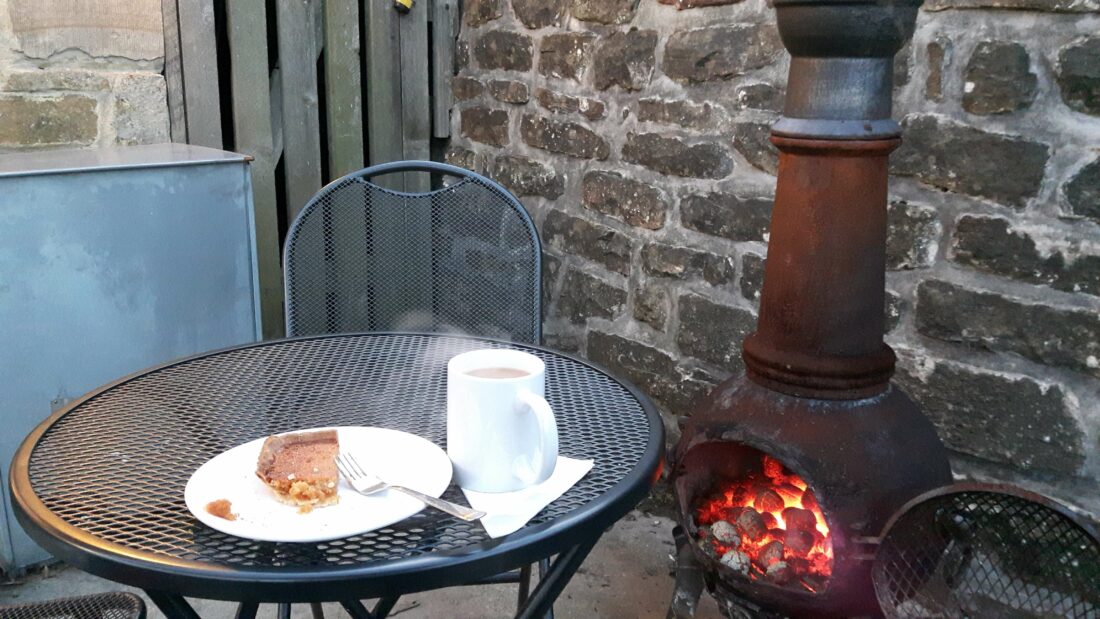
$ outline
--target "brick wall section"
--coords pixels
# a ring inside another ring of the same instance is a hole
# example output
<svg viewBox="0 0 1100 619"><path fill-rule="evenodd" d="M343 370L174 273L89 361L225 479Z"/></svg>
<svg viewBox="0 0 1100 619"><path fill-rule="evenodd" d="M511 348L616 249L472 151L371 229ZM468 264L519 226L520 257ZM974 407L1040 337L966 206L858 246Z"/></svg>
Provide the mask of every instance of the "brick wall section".
<svg viewBox="0 0 1100 619"><path fill-rule="evenodd" d="M62 0L0 0L0 153L31 149L89 147L164 142L170 141L165 82L163 76L163 45L159 0L107 0L76 8Z"/></svg>
<svg viewBox="0 0 1100 619"><path fill-rule="evenodd" d="M740 340L754 329L778 159L767 132L781 109L788 59L777 37L771 9L761 0L467 0L456 81L458 131L447 158L500 179L524 200L546 240L547 344L586 355L638 384L661 404L674 439L676 416L685 414L714 383L741 369ZM906 142L894 156L889 210L887 338L900 355L898 382L923 404L956 456L955 469L965 476L1021 482L1100 512L1100 112L1100 4L1096 0L935 0L921 12L915 37L895 62L895 112L906 128Z"/></svg>

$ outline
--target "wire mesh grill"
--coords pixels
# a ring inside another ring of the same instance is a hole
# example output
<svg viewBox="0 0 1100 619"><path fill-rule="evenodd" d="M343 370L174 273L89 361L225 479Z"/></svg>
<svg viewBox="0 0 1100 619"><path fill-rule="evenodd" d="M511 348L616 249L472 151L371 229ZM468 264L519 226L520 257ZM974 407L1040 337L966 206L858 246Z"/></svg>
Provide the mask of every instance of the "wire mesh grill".
<svg viewBox="0 0 1100 619"><path fill-rule="evenodd" d="M416 434L446 447L446 359L467 350L508 345L449 336L369 334L278 342L219 353L156 370L116 386L75 407L48 430L32 452L28 469L33 490L54 515L102 540L133 549L204 563L237 567L354 565L458 549L489 540L480 524L463 522L434 510L426 510L398 524L355 537L314 544L260 543L220 533L201 525L186 509L182 494L188 477L204 462L227 449L269 434L319 426L360 425L387 427ZM547 351L515 345L542 358L546 364L546 396L559 423L561 455L596 460L591 473L530 521L531 526L567 515L607 492L641 462L652 429L643 406L619 382L577 361ZM463 502L461 491L452 485L443 497Z"/></svg>
<svg viewBox="0 0 1100 619"><path fill-rule="evenodd" d="M937 496L919 503L899 518L881 543L873 571L873 579L880 604L887 617L954 618L991 617L1000 618L1065 617L1100 618L1100 542L1074 520L1052 508L1016 495L986 491L964 491Z"/></svg>
<svg viewBox="0 0 1100 619"><path fill-rule="evenodd" d="M0 606L0 619L141 619L145 617L145 607L143 601L137 596L130 593L117 592L10 606Z"/></svg>
<svg viewBox="0 0 1100 619"><path fill-rule="evenodd" d="M288 335L375 331L458 332L528 343L539 343L539 239L524 209L503 190L470 176L434 192L415 194L390 191L359 177L350 177L326 189L302 213L289 235L285 255Z"/></svg>

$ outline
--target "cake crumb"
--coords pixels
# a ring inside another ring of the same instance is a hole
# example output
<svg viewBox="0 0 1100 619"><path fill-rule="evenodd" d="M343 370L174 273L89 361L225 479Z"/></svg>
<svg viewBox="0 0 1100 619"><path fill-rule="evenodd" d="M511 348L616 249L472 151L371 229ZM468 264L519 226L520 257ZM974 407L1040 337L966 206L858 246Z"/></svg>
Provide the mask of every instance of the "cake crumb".
<svg viewBox="0 0 1100 619"><path fill-rule="evenodd" d="M212 515L231 521L237 520L237 515L232 512L232 506L230 501L226 499L219 499L206 504L206 511Z"/></svg>

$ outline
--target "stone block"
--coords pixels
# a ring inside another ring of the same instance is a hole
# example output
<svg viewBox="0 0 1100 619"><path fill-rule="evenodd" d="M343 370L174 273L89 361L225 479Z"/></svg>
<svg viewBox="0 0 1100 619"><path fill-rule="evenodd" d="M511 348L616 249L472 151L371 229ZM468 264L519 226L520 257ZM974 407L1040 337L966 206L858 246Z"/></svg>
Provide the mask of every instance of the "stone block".
<svg viewBox="0 0 1100 619"><path fill-rule="evenodd" d="M56 56L64 53L93 59L99 65L110 65L114 68L135 68L144 65L158 72L162 69L164 50L161 3L155 0L133 0L106 2L90 2L67 0L8 0L4 5L5 48L19 51L28 58L56 61ZM211 26L213 15L204 16Z"/></svg>
<svg viewBox="0 0 1100 619"><path fill-rule="evenodd" d="M755 303L759 303L764 276L765 257L759 255L747 252L742 254L740 285L740 290L745 298Z"/></svg>
<svg viewBox="0 0 1100 619"><path fill-rule="evenodd" d="M608 368L637 386L648 395L656 399L658 395L668 390L670 380L674 372L675 362L670 354L653 346L617 335L591 330L587 337L587 355L589 359Z"/></svg>
<svg viewBox="0 0 1100 619"><path fill-rule="evenodd" d="M763 241L769 228L773 203L770 198L744 197L729 193L691 194L680 201L681 221L685 228L736 241Z"/></svg>
<svg viewBox="0 0 1100 619"><path fill-rule="evenodd" d="M904 120L905 138L900 148L891 156L892 170L895 174L914 177L927 184L943 189L988 199L1021 209L1038 192L1051 151L1047 145L1014 136L990 133L933 115L910 115Z"/></svg>
<svg viewBox="0 0 1100 619"><path fill-rule="evenodd" d="M464 76L457 76L452 79L452 93L455 101L458 102L473 99L482 95L485 90L484 84L480 81L476 79Z"/></svg>
<svg viewBox="0 0 1100 619"><path fill-rule="evenodd" d="M598 318L613 319L623 312L627 298L627 291L602 279L571 267L564 275L557 302L557 313L575 324L582 324L589 318Z"/></svg>
<svg viewBox="0 0 1100 619"><path fill-rule="evenodd" d="M1100 157L1083 166L1064 186L1063 191L1071 212L1076 215L1090 218L1100 223Z"/></svg>
<svg viewBox="0 0 1100 619"><path fill-rule="evenodd" d="M980 8L1065 13L1090 13L1100 12L1100 1L1096 0L929 0L922 8L926 11L939 11L947 9L973 9Z"/></svg>
<svg viewBox="0 0 1100 619"><path fill-rule="evenodd" d="M633 226L654 230L663 227L669 206L661 191L651 185L628 178L617 172L595 170L585 174L582 184L582 203L585 208L615 217Z"/></svg>
<svg viewBox="0 0 1100 619"><path fill-rule="evenodd" d="M473 47L473 55L482 69L496 69L516 71L526 71L531 69L533 60L533 46L531 38L523 34L502 30L494 30L485 33L478 38Z"/></svg>
<svg viewBox="0 0 1100 619"><path fill-rule="evenodd" d="M548 77L560 78L577 80L588 65L588 61L591 57L591 50L597 38L595 34L590 32L566 32L546 35L540 40L539 73Z"/></svg>
<svg viewBox="0 0 1100 619"><path fill-rule="evenodd" d="M678 365L670 354L653 346L618 335L593 330L589 332L587 340L588 357L636 385L659 404L677 415L685 415L722 379L700 368L690 368Z"/></svg>
<svg viewBox="0 0 1100 619"><path fill-rule="evenodd" d="M108 90L110 86L108 78L110 74L102 71L71 69L63 69L52 67L46 70L40 69L13 69L5 72L6 76L0 76L3 81L3 90L14 92L73 91L84 92Z"/></svg>
<svg viewBox="0 0 1100 619"><path fill-rule="evenodd" d="M452 143L446 152L444 158L445 163L453 165L469 170L480 173L484 172L485 166L484 157L471 150L459 146Z"/></svg>
<svg viewBox="0 0 1100 619"><path fill-rule="evenodd" d="M471 27L477 27L501 17L501 0L465 0L462 8L465 24Z"/></svg>
<svg viewBox="0 0 1100 619"><path fill-rule="evenodd" d="M963 108L972 114L985 115L1010 113L1028 107L1035 99L1037 88L1037 77L1030 69L1030 58L1025 48L1018 43L1005 41L981 41L972 54L966 67L964 93L962 101Z"/></svg>
<svg viewBox="0 0 1100 619"><path fill-rule="evenodd" d="M682 279L701 278L713 285L728 284L734 280L736 271L732 257L720 255L665 243L653 242L644 246L641 253L643 267L649 275Z"/></svg>
<svg viewBox="0 0 1100 619"><path fill-rule="evenodd" d="M784 103L784 91L780 88L767 83L760 82L748 84L737 87L734 98L741 109L752 109L776 112L782 111Z"/></svg>
<svg viewBox="0 0 1100 619"><path fill-rule="evenodd" d="M1057 80L1063 101L1073 110L1095 116L1100 115L1100 36L1092 36L1068 45L1060 50L1058 55Z"/></svg>
<svg viewBox="0 0 1100 619"><path fill-rule="evenodd" d="M122 145L130 145L164 143L170 141L170 127L167 104L167 91L165 79L162 75L150 72L117 73L111 77L111 85L114 96L114 113L113 122L116 143Z"/></svg>
<svg viewBox="0 0 1100 619"><path fill-rule="evenodd" d="M649 325L659 331L665 331L671 303L668 293L665 288L653 285L634 288L633 317L637 320Z"/></svg>
<svg viewBox="0 0 1100 619"><path fill-rule="evenodd" d="M934 208L899 200L890 202L887 211L888 228L886 246L886 265L888 270L906 270L931 267L934 261L942 228Z"/></svg>
<svg viewBox="0 0 1100 619"><path fill-rule="evenodd" d="M620 25L628 23L634 18L640 0L573 0L572 7L572 16L576 19L608 25Z"/></svg>
<svg viewBox="0 0 1100 619"><path fill-rule="evenodd" d="M585 126L576 123L549 119L531 114L525 114L521 121L520 132L524 142L533 147L578 158L605 160L609 155L610 147L607 141Z"/></svg>
<svg viewBox="0 0 1100 619"><path fill-rule="evenodd" d="M745 0L658 0L659 3L675 6L678 10L701 7L717 6L735 4Z"/></svg>
<svg viewBox="0 0 1100 619"><path fill-rule="evenodd" d="M599 224L552 209L547 215L542 230L544 242L551 247L566 253L578 255L601 264L607 269L625 275L630 274L631 242L627 236L609 227Z"/></svg>
<svg viewBox="0 0 1100 619"><path fill-rule="evenodd" d="M528 28L535 29L556 25L561 21L566 8L567 0L511 0L513 11L521 23Z"/></svg>
<svg viewBox="0 0 1100 619"><path fill-rule="evenodd" d="M939 37L928 43L926 50L926 61L928 69L925 85L925 97L932 101L939 102L943 100L943 76L948 54L951 48L951 41L946 37Z"/></svg>
<svg viewBox="0 0 1100 619"><path fill-rule="evenodd" d="M650 133L636 134L630 133L623 147L622 156L625 161L641 165L662 173L684 177L717 179L726 177L733 170L733 162L727 150L717 143L709 142L691 144L679 138L669 135Z"/></svg>
<svg viewBox="0 0 1100 619"><path fill-rule="evenodd" d="M1045 365L1066 368L1100 378L1100 314L1086 309L1028 302L989 292L975 290L940 280L926 280L918 286L916 315L918 332L926 336L996 352L1013 353Z"/></svg>
<svg viewBox="0 0 1100 619"><path fill-rule="evenodd" d="M602 40L596 53L593 68L593 83L598 90L605 90L616 85L627 91L641 90L648 85L654 68L656 44L658 36L655 30L631 30L627 32L614 32Z"/></svg>
<svg viewBox="0 0 1100 619"><path fill-rule="evenodd" d="M497 157L489 168L488 175L506 187L513 193L519 196L538 196L550 199L556 199L564 193L564 177L546 165L525 157L501 155Z"/></svg>
<svg viewBox="0 0 1100 619"><path fill-rule="evenodd" d="M472 107L461 110L461 127L463 135L475 141L495 146L503 146L509 143L508 129L509 123L508 113L503 110L499 110L482 107Z"/></svg>
<svg viewBox="0 0 1100 619"><path fill-rule="evenodd" d="M530 99L530 93L529 86L525 82L510 80L492 80L488 82L488 89L492 97L502 102L514 104L520 104L527 103Z"/></svg>
<svg viewBox="0 0 1100 619"><path fill-rule="evenodd" d="M555 113L578 113L590 120L596 120L606 117L606 107L604 103L595 99L574 96L541 88L536 93L536 97L542 107Z"/></svg>
<svg viewBox="0 0 1100 619"><path fill-rule="evenodd" d="M98 135L98 114L96 100L88 96L72 94L57 96L5 94L0 96L0 146L11 147L78 146L93 144Z"/></svg>
<svg viewBox="0 0 1100 619"><path fill-rule="evenodd" d="M639 99L637 110L638 119L642 121L675 124L683 127L698 129L710 125L715 115L713 106L709 103L698 103L682 100L667 100L656 98Z"/></svg>
<svg viewBox="0 0 1100 619"><path fill-rule="evenodd" d="M1044 284L1060 290L1100 295L1100 255L1076 253L1067 256L1067 250L1057 247L1040 250L1036 238L1026 230L1015 229L1006 218L964 215L957 221L953 241L952 257L956 262L991 273L1037 284ZM1051 240L1038 238L1045 245L1049 245Z"/></svg>
<svg viewBox="0 0 1100 619"><path fill-rule="evenodd" d="M948 361L915 358L903 352L900 356L895 380L921 407L937 426L938 434L947 446L954 451L1025 470L1042 470L1068 475L1075 475L1084 461L1084 435L1073 414L1066 394L1060 386L1035 380L1027 376L1012 373L987 371L977 367Z"/></svg>
<svg viewBox="0 0 1100 619"><path fill-rule="evenodd" d="M679 327L676 340L681 353L694 357L731 372L737 372L743 369L741 358L741 345L744 338L755 329L755 317L749 310L718 304L700 295L687 294L679 297L678 308Z"/></svg>
<svg viewBox="0 0 1100 619"><path fill-rule="evenodd" d="M747 122L735 124L734 129L733 144L740 154L752 165L773 175L777 174L779 152L770 140L771 123Z"/></svg>
<svg viewBox="0 0 1100 619"><path fill-rule="evenodd" d="M669 38L665 48L662 68L665 74L676 81L694 83L728 79L771 64L778 58L783 48L776 29L772 24L738 24L701 28L675 32Z"/></svg>

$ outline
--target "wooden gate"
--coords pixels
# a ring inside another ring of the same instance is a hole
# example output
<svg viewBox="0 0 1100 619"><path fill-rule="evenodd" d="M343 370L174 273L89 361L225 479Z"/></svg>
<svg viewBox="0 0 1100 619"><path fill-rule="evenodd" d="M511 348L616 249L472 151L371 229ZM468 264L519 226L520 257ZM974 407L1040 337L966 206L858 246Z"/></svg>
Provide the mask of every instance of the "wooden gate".
<svg viewBox="0 0 1100 619"><path fill-rule="evenodd" d="M405 0L162 0L165 46L165 62L172 140L236 151L253 157L252 167L262 315L265 339L283 334L281 244L289 223L321 185L363 166L401 159L431 159L433 139L449 137L454 40L457 34L458 0L414 0L406 11ZM395 189L425 190L420 175L391 181Z"/></svg>

